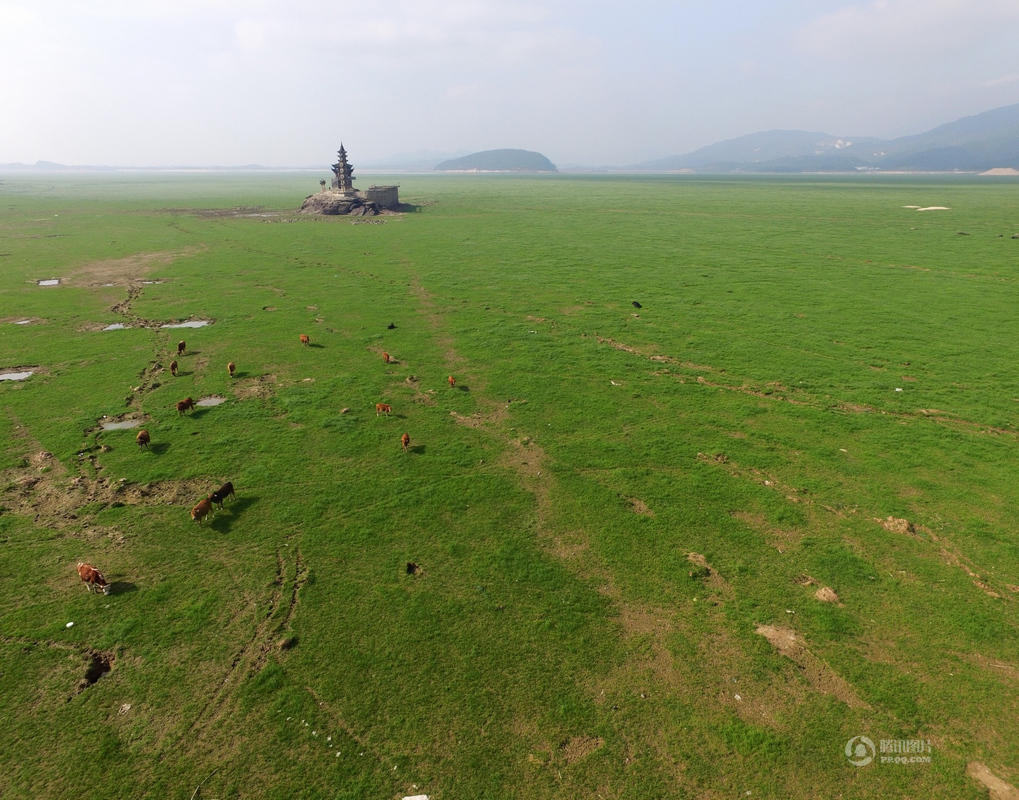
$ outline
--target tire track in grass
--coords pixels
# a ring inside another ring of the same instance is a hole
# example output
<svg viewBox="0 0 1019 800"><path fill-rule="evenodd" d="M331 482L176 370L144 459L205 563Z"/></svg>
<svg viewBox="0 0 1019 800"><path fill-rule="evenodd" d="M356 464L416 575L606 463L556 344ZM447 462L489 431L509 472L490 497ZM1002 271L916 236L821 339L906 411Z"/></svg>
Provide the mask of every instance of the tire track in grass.
<svg viewBox="0 0 1019 800"><path fill-rule="evenodd" d="M1019 439L1019 429L990 425L963 418L938 409L920 408L913 411L890 410L868 405L844 401L827 395L813 395L800 389L791 389L777 382L756 385L744 383L738 385L722 380L725 370L680 359L666 354L656 353L650 348L630 345L611 338L596 336L597 343L658 363L665 364L682 369L687 374L677 374L665 369L655 374L673 375L683 384L692 379L704 387L742 394L774 402L784 402L792 405L824 408L843 413L871 413L905 421L925 420L971 433L978 433L993 436L1006 436ZM587 334L581 334L582 338L587 338Z"/></svg>
<svg viewBox="0 0 1019 800"><path fill-rule="evenodd" d="M698 452L697 457L701 462L714 465L724 470L732 477L762 485L784 496L786 500L812 511L819 508L837 517L844 519L866 517L890 532L911 537L918 541L928 542L937 547L937 555L945 565L963 570L975 586L991 598L998 599L1011 599L1009 594L1019 592L1019 587L1008 586L1006 590L997 590L988 584L980 567L960 552L959 548L924 525L917 525L907 520L888 516L883 518L872 513L864 514L855 507L847 511L824 503L816 502L803 491L780 481L774 476L756 468L741 467L723 454L710 455Z"/></svg>
<svg viewBox="0 0 1019 800"><path fill-rule="evenodd" d="M651 699L663 694L673 697L687 696L691 686L700 687L730 712L755 723L774 724L777 710L789 711L798 701L795 691L783 686L765 686L744 701L731 688L749 672L749 656L730 634L721 608L713 608L714 633L709 637L700 636L683 620L680 610L654 606L627 598L607 567L591 551L590 537L582 528L559 534L549 528L555 512L553 498L554 479L547 469L548 458L542 447L527 436L514 436L507 428L511 404L494 401L485 395L483 382L471 373L468 362L456 352L454 340L445 331L444 317L427 290L415 279L411 288L419 303L419 312L429 323L439 347L444 351L447 367L465 373L477 388L472 394L481 409L470 416L450 412L457 423L485 433L499 443L504 451L497 464L514 475L521 486L535 498L538 547L610 600L616 613L610 624L618 625L619 634L630 652L624 661L586 687L595 702L609 718L620 709L654 720L635 728L620 724L616 729L628 765L642 754L653 753L659 768L679 785L691 786L683 759L663 746L659 728L668 722L655 716L665 712ZM715 573L708 585L708 605L719 606L733 595L728 583ZM694 661L677 656L669 643L674 636L697 642ZM532 755L536 763L546 763L551 770L556 760ZM548 743L530 742L540 752L549 751ZM693 553L692 563L699 564L703 557ZM849 688L844 696L855 696ZM540 736L536 731L526 738Z"/></svg>
<svg viewBox="0 0 1019 800"><path fill-rule="evenodd" d="M197 715L177 741L187 739L191 748L198 746L207 735L218 727L230 713L238 691L245 681L254 676L264 668L273 652L287 648L285 641L279 641L279 635L290 627L297 609L300 591L307 581L308 569L298 547L294 550L293 573L289 580L287 564L282 556L282 545L275 552L276 567L268 599L264 601L267 608L252 633L235 652L228 667Z"/></svg>

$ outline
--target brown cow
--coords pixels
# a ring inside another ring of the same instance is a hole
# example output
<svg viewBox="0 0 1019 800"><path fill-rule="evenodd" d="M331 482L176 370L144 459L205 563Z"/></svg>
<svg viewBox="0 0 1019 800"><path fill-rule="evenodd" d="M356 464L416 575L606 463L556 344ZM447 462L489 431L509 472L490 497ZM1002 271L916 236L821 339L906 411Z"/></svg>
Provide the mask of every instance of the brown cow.
<svg viewBox="0 0 1019 800"><path fill-rule="evenodd" d="M176 403L176 408L179 414L183 414L186 412L195 408L195 403L191 397L187 397L186 399Z"/></svg>
<svg viewBox="0 0 1019 800"><path fill-rule="evenodd" d="M212 504L211 497L206 497L200 501L191 511L191 518L198 523L201 524L202 520L212 511Z"/></svg>
<svg viewBox="0 0 1019 800"><path fill-rule="evenodd" d="M409 448L410 438L408 433L402 433L401 440L402 448L406 453Z"/></svg>
<svg viewBox="0 0 1019 800"><path fill-rule="evenodd" d="M447 379L448 383L449 383L450 387L454 387L456 382L455 378L454 377L450 375Z"/></svg>
<svg viewBox="0 0 1019 800"><path fill-rule="evenodd" d="M376 403L376 412L378 417L382 412L389 416L391 413L391 405L382 403Z"/></svg>
<svg viewBox="0 0 1019 800"><path fill-rule="evenodd" d="M87 590L92 593L94 589L97 593L100 589L105 596L111 592L111 586L106 580L102 573L90 565L82 562L77 563L77 571L81 579L86 585Z"/></svg>
<svg viewBox="0 0 1019 800"><path fill-rule="evenodd" d="M388 352L384 352L383 351L382 356L384 363L391 363L392 360L390 355Z"/></svg>
<svg viewBox="0 0 1019 800"><path fill-rule="evenodd" d="M170 371L173 376L177 376L178 372L178 362L174 359L170 364Z"/></svg>
<svg viewBox="0 0 1019 800"><path fill-rule="evenodd" d="M236 496L232 482L228 481L210 495L208 498L220 508L222 508L224 500L229 496Z"/></svg>
<svg viewBox="0 0 1019 800"><path fill-rule="evenodd" d="M180 340L177 345L177 352L178 356L184 353L186 348L186 344L184 340Z"/></svg>
<svg viewBox="0 0 1019 800"><path fill-rule="evenodd" d="M310 344L310 337L306 334L300 334L299 339L302 345L306 346Z"/></svg>
<svg viewBox="0 0 1019 800"><path fill-rule="evenodd" d="M227 367L230 378L234 377L236 366L232 361L228 363Z"/></svg>
<svg viewBox="0 0 1019 800"><path fill-rule="evenodd" d="M147 448L150 442L150 435L148 431L143 429L138 432L136 438L136 442L140 448Z"/></svg>

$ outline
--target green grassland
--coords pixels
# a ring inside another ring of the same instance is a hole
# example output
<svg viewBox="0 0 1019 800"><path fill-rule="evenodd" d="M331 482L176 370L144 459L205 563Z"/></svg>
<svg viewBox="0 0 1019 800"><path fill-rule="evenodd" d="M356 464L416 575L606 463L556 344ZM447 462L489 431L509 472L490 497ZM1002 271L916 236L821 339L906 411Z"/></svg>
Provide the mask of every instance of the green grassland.
<svg viewBox="0 0 1019 800"><path fill-rule="evenodd" d="M987 797L966 766L979 761L1002 780L1019 784L1019 465L1019 239L1019 188L1014 181L969 178L399 177L401 199L415 210L374 220L299 217L294 211L317 186L317 175L164 175L0 176L0 369L34 369L28 381L0 381L0 680L6 723L0 727L0 797L77 797L84 775L108 798L213 798L768 798ZM853 738L930 741L929 763L851 765L843 747ZM226 479L238 495L200 527L188 510ZM74 570L77 560L95 563L115 586L110 596L87 594ZM133 430L100 430L100 419L142 414L153 445L140 451ZM214 395L227 402L178 416L175 401ZM168 372L179 337L188 343L176 378ZM159 325L200 318L214 324L180 331Z"/></svg>

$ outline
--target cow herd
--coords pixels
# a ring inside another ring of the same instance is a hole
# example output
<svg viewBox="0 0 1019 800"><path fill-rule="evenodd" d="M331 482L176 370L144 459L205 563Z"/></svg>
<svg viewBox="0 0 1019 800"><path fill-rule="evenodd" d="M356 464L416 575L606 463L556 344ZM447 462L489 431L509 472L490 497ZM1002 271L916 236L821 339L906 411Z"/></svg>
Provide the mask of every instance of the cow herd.
<svg viewBox="0 0 1019 800"><path fill-rule="evenodd" d="M193 521L200 523L213 511L213 505L222 510L225 498L236 496L232 482L228 481L201 500L192 508L190 514ZM110 594L111 586L100 571L90 564L79 562L76 570L90 592ZM197 407L195 401L189 396L174 404L179 416L183 415ZM140 429L136 436L136 442L140 449L147 449L151 441L151 433L146 429ZM177 343L176 355L179 359L186 353L186 342L182 340ZM179 365L177 359L173 359L168 366L173 377L178 375ZM232 361L226 366L231 379L236 374L236 364ZM302 337L302 341L308 337Z"/></svg>
<svg viewBox="0 0 1019 800"><path fill-rule="evenodd" d="M200 525L213 511L214 507L223 508L224 501L229 497L236 496L232 482L228 481L199 501L190 511L191 519ZM109 595L110 587L102 573L90 564L78 563L77 571L89 592L99 591ZM179 415L183 415L195 408L196 402L189 396L174 405ZM147 449L151 441L151 436L149 430L143 429L137 433L136 442L140 449ZM376 415L390 415L392 411L391 405L379 402L376 406ZM402 450L408 453L410 444L410 436L405 431L400 438ZM182 340L177 343L177 357L182 357L186 350L186 342ZM172 375L177 376L179 367L178 362L175 358L169 366ZM236 374L236 365L232 360L226 367L231 378ZM383 352L382 357L385 364L396 363L388 352ZM306 346L310 344L310 337L305 334L299 334L300 343ZM447 379L449 387L455 387L456 380L451 374ZM396 327L391 323L390 328Z"/></svg>

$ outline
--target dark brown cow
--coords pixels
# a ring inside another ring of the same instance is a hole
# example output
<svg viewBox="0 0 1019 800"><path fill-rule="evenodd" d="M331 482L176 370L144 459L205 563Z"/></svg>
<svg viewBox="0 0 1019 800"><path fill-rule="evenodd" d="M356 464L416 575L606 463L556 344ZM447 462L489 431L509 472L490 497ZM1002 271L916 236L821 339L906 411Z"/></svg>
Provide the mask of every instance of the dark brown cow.
<svg viewBox="0 0 1019 800"><path fill-rule="evenodd" d="M178 372L178 362L174 359L170 364L170 371L173 376L177 376Z"/></svg>
<svg viewBox="0 0 1019 800"><path fill-rule="evenodd" d="M182 414L195 408L195 403L191 397L188 397L183 400L176 403L176 407L178 414Z"/></svg>
<svg viewBox="0 0 1019 800"><path fill-rule="evenodd" d="M376 410L377 416L383 413L387 415L391 415L391 405L383 403L376 403Z"/></svg>
<svg viewBox="0 0 1019 800"><path fill-rule="evenodd" d="M402 433L401 440L402 448L406 453L409 448L410 438L408 433Z"/></svg>
<svg viewBox="0 0 1019 800"><path fill-rule="evenodd" d="M222 508L224 500L229 496L236 496L232 482L228 481L210 495L209 499L220 508Z"/></svg>
<svg viewBox="0 0 1019 800"><path fill-rule="evenodd" d="M310 344L310 337L306 334L300 334L299 339L302 345L306 346Z"/></svg>
<svg viewBox="0 0 1019 800"><path fill-rule="evenodd" d="M143 429L138 432L136 438L136 442L140 448L147 448L150 442L150 435L148 431Z"/></svg>
<svg viewBox="0 0 1019 800"><path fill-rule="evenodd" d="M177 352L178 356L183 354L186 348L186 343L184 340L180 340L177 345Z"/></svg>
<svg viewBox="0 0 1019 800"><path fill-rule="evenodd" d="M210 497L206 497L200 501L191 511L191 518L198 523L201 524L202 520L212 511L212 502Z"/></svg>
<svg viewBox="0 0 1019 800"><path fill-rule="evenodd" d="M236 367L235 363L231 361L227 364L228 373L231 378L234 377Z"/></svg>
<svg viewBox="0 0 1019 800"><path fill-rule="evenodd" d="M384 363L391 363L392 359L389 353L388 352L384 352L383 351L382 356Z"/></svg>
<svg viewBox="0 0 1019 800"><path fill-rule="evenodd" d="M100 589L104 595L109 595L111 588L102 573L90 565L82 562L77 563L77 571L81 579L86 585L87 590L92 593L94 589L97 593Z"/></svg>
<svg viewBox="0 0 1019 800"><path fill-rule="evenodd" d="M449 375L447 379L448 383L449 383L450 387L455 387L456 380L453 376Z"/></svg>

